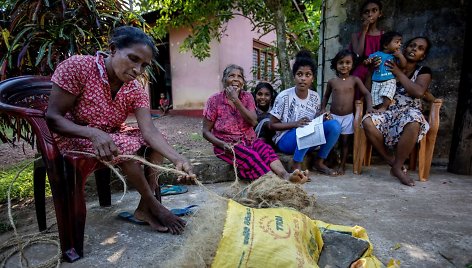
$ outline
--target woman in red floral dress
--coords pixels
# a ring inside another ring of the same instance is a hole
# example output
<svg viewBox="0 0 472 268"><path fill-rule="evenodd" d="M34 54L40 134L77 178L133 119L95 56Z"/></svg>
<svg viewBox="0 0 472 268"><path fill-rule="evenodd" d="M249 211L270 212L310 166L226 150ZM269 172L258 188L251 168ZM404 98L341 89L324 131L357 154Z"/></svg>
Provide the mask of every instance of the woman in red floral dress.
<svg viewBox="0 0 472 268"><path fill-rule="evenodd" d="M118 164L127 178L136 188L141 195L141 200L134 214L135 218L148 222L156 231L181 234L186 222L175 216L153 196L157 186L156 173L146 177L140 165L135 161L119 161L113 157L119 154L137 154L146 151L146 158L153 163L160 163L164 156L173 162L178 170L183 171L189 175L180 179L189 180L195 178L189 161L174 150L168 143L152 122L149 107L149 98L142 85L136 80L150 63L156 52L153 40L138 28L124 26L115 29L110 39L110 54L99 52L95 55L73 56L61 63L52 75L53 87L46 116L49 127L55 132L55 138L61 152L76 150L94 153L102 159ZM134 113L138 123L139 129L123 126L129 113Z"/></svg>
<svg viewBox="0 0 472 268"><path fill-rule="evenodd" d="M203 137L213 144L215 155L219 158L232 165L235 157L236 159L236 165L239 176L245 179L255 180L271 171L281 178L294 183L304 183L308 180L307 171L301 171L297 169L291 173L286 170L271 146L267 144L261 139L257 138L253 128L257 123L257 118L255 110L255 103L252 94L243 90L245 81L243 68L237 65L231 64L225 68L223 72L222 81L224 90L214 94L207 100L204 111L204 116L202 130Z"/></svg>

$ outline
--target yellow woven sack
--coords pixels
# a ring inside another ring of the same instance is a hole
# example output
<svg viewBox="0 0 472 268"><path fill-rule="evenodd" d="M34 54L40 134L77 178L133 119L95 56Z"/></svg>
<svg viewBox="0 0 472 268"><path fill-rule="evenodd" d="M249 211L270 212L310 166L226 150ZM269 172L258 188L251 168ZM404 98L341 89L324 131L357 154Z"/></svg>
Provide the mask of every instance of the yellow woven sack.
<svg viewBox="0 0 472 268"><path fill-rule="evenodd" d="M314 221L300 212L286 208L273 208L257 209L244 206L229 200L227 214L222 238L219 243L212 265L214 267L318 267L317 263L323 243L320 232Z"/></svg>

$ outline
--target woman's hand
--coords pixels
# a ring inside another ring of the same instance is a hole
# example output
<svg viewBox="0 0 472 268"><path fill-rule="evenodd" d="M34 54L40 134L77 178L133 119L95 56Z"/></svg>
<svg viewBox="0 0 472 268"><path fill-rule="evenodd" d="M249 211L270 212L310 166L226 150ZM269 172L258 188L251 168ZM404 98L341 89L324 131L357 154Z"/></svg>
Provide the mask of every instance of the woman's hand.
<svg viewBox="0 0 472 268"><path fill-rule="evenodd" d="M90 132L89 137L92 143L92 145L96 155L102 160L109 161L113 160L113 157L118 155L120 153L118 149L113 140L109 134L99 129L95 128L90 128Z"/></svg>
<svg viewBox="0 0 472 268"><path fill-rule="evenodd" d="M174 163L176 168L176 170L182 171L186 173L186 175L181 175L177 178L177 182L187 184L191 184L195 182L196 176L193 172L193 168L189 161L185 158L181 158Z"/></svg>
<svg viewBox="0 0 472 268"><path fill-rule="evenodd" d="M313 120L311 120L308 118L306 117L304 117L299 120L294 123L296 123L296 127L302 127L307 125Z"/></svg>
<svg viewBox="0 0 472 268"><path fill-rule="evenodd" d="M368 19L363 19L362 22L362 31L366 33L367 33L369 28L372 23L372 21Z"/></svg>
<svg viewBox="0 0 472 268"><path fill-rule="evenodd" d="M320 111L315 114L315 118L320 117L318 116L323 115L323 121L330 120L334 119L333 118L330 112L325 110L326 109L321 109Z"/></svg>
<svg viewBox="0 0 472 268"><path fill-rule="evenodd" d="M231 102L235 102L238 98L239 92L240 91L236 89L231 86L229 86L225 88L225 92L226 96Z"/></svg>
<svg viewBox="0 0 472 268"><path fill-rule="evenodd" d="M243 104L239 98L240 90L240 88L232 86L229 86L224 89L226 97L233 105L239 112L239 113L245 121L253 127L254 127L258 124L256 112L250 110Z"/></svg>
<svg viewBox="0 0 472 268"><path fill-rule="evenodd" d="M233 155L233 150L234 150L232 145L228 143L224 142L221 147L223 150L224 148L225 153L229 153L229 154Z"/></svg>
<svg viewBox="0 0 472 268"><path fill-rule="evenodd" d="M394 61L390 61L390 60L385 62L385 66L389 68L390 71L396 76L398 76L399 73L402 73L402 71Z"/></svg>
<svg viewBox="0 0 472 268"><path fill-rule="evenodd" d="M375 57L369 58L363 61L363 64L371 68L378 68L382 62L381 57L377 56Z"/></svg>
<svg viewBox="0 0 472 268"><path fill-rule="evenodd" d="M366 110L366 114L378 113L376 112L378 111L371 106L369 107L367 107Z"/></svg>
<svg viewBox="0 0 472 268"><path fill-rule="evenodd" d="M325 112L327 113L324 113L323 121L332 120L333 118L330 112Z"/></svg>

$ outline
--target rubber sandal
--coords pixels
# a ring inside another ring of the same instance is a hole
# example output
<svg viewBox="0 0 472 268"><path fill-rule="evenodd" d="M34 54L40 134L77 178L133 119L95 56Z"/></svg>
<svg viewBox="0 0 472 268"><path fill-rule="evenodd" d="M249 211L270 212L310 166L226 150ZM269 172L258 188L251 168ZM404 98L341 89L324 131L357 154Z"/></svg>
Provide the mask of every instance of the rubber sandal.
<svg viewBox="0 0 472 268"><path fill-rule="evenodd" d="M183 208L177 208L169 210L175 215L178 216L184 216L193 214L196 210L195 208L199 206L197 205L193 205Z"/></svg>
<svg viewBox="0 0 472 268"><path fill-rule="evenodd" d="M123 211L118 214L118 217L124 220L134 224L141 225L148 225L148 223L147 222L136 219L133 214L127 211Z"/></svg>
<svg viewBox="0 0 472 268"><path fill-rule="evenodd" d="M183 186L173 185L162 185L161 188L161 196L172 195L182 194L188 192L188 191L187 187Z"/></svg>
<svg viewBox="0 0 472 268"><path fill-rule="evenodd" d="M327 176L334 177L339 176L339 174L334 170L329 168L325 169L317 169L315 168L318 173L319 171L319 173Z"/></svg>

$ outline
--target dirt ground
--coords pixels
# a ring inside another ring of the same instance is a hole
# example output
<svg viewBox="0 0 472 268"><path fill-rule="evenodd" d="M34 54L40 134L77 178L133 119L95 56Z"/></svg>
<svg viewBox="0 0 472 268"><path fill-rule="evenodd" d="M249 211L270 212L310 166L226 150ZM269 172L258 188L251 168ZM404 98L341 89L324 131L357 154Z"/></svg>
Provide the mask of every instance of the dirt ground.
<svg viewBox="0 0 472 268"><path fill-rule="evenodd" d="M4 143L0 144L0 168L4 168L19 162L26 159L32 159L35 155L35 151L32 146L23 142L19 142L14 147L10 144Z"/></svg>
<svg viewBox="0 0 472 268"><path fill-rule="evenodd" d="M202 122L202 118L180 116L166 115L154 120L155 124L168 140L169 144L173 145L178 151L183 150L189 150L193 148L200 147L206 147L211 148L210 143L203 139L201 132Z"/></svg>
<svg viewBox="0 0 472 268"><path fill-rule="evenodd" d="M168 115L153 119L159 130L164 134L170 144L180 151L185 151L197 147L202 147L210 146L209 143L204 140L201 135L201 118ZM4 143L0 144L0 168L12 165L26 159L32 159L35 155L35 151L32 146L23 142L19 142L14 146ZM129 125L136 125L134 118L130 117L128 121Z"/></svg>

